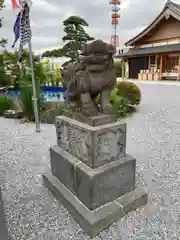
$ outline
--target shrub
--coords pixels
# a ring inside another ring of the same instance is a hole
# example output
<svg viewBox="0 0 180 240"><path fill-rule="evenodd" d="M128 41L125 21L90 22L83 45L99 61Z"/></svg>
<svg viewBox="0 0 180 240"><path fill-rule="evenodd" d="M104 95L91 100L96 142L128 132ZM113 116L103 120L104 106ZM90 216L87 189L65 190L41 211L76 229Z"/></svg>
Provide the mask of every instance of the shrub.
<svg viewBox="0 0 180 240"><path fill-rule="evenodd" d="M141 92L139 88L136 84L132 82L131 82L122 81L118 82L116 86L117 90L117 95L128 99L130 104L133 105L139 105L141 100Z"/></svg>
<svg viewBox="0 0 180 240"><path fill-rule="evenodd" d="M95 99L95 103L99 105L100 105L100 95L99 93Z"/></svg>
<svg viewBox="0 0 180 240"><path fill-rule="evenodd" d="M112 105L113 105L116 100L117 96L118 97L117 93L117 89L115 88L114 88L111 93L110 98L109 100Z"/></svg>
<svg viewBox="0 0 180 240"><path fill-rule="evenodd" d="M2 116L6 110L8 110L13 106L13 102L12 99L6 96L0 96L0 116Z"/></svg>
<svg viewBox="0 0 180 240"><path fill-rule="evenodd" d="M55 117L58 116L62 115L63 111L65 107L65 104L64 103L60 103L58 104L54 107L52 107L48 109L48 108L47 106L45 110L42 114L41 118L41 122L50 124L54 124L55 120Z"/></svg>
<svg viewBox="0 0 180 240"><path fill-rule="evenodd" d="M121 77L122 75L122 66L120 61L116 61L115 63L114 61L114 67L116 71L116 77Z"/></svg>
<svg viewBox="0 0 180 240"><path fill-rule="evenodd" d="M109 100L111 105L112 105L112 109L113 109L115 115L116 113L117 117L124 117L129 113L133 112L135 110L133 106L131 106L129 100L126 98L118 95L117 93L118 89L116 88L115 87L111 93L110 98ZM100 95L98 95L96 99L96 103L99 104L100 104Z"/></svg>
<svg viewBox="0 0 180 240"><path fill-rule="evenodd" d="M125 117L128 113L132 112L132 110L130 106L129 100L127 98L120 96L117 95L117 89L115 88L112 92L110 98L110 102L112 106L114 112L117 116L118 117Z"/></svg>
<svg viewBox="0 0 180 240"><path fill-rule="evenodd" d="M115 101L114 101L112 105L114 112L117 116L118 117L124 117L129 113L131 112L131 108L130 108L128 99L124 98L125 97L120 97L118 96Z"/></svg>
<svg viewBox="0 0 180 240"><path fill-rule="evenodd" d="M21 79L20 88L20 99L22 106L23 113L25 118L26 118L30 121L34 121L34 109L32 99L33 94L32 90L32 86L29 86L29 76L25 76ZM38 110L40 116L43 110L43 100L41 96L41 93L39 84L37 84L36 88L37 92L38 104Z"/></svg>

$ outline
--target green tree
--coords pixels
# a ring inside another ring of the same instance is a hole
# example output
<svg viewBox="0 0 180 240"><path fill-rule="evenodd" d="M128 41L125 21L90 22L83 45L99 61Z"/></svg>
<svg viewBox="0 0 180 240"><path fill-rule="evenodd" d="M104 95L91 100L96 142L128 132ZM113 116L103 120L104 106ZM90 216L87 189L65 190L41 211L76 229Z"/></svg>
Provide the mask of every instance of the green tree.
<svg viewBox="0 0 180 240"><path fill-rule="evenodd" d="M62 48L58 49L55 49L51 51L47 51L43 53L43 57L56 57L54 58L63 57L64 56L64 52L63 52Z"/></svg>
<svg viewBox="0 0 180 240"><path fill-rule="evenodd" d="M66 43L63 48L63 49L67 58L68 56L72 61L73 62L77 60L78 62L79 58L79 51L81 51L82 47L83 44L91 40L93 40L93 38L88 35L84 29L84 27L88 27L88 23L83 19L77 16L72 16L68 18L63 22L64 26L64 31L66 35L61 39L65 42L67 42Z"/></svg>
<svg viewBox="0 0 180 240"><path fill-rule="evenodd" d="M20 68L20 64L18 62L18 53L17 51L11 52L5 51L2 53L6 70L9 74L11 77L11 82L14 86L18 87L20 82L21 77L25 74L28 75L30 75L31 68L30 67L30 63L29 54L27 50L26 49L23 51L22 60L22 68ZM42 65L39 60L39 57L34 55L33 54L34 64L34 68L36 79L40 83L44 83L44 70ZM31 83L31 77L29 77L30 81Z"/></svg>
<svg viewBox="0 0 180 240"><path fill-rule="evenodd" d="M122 77L122 65L120 61L116 61L115 60L114 65L116 72L116 76L118 77Z"/></svg>
<svg viewBox="0 0 180 240"><path fill-rule="evenodd" d="M5 51L3 52L4 62L6 66L6 71L10 74L11 78L11 81L12 85L17 86L18 86L19 82L19 81L21 74L20 66L17 61L18 53L16 52L11 52Z"/></svg>
<svg viewBox="0 0 180 240"><path fill-rule="evenodd" d="M83 19L77 16L71 16L65 20L63 21L65 35L62 39L65 44L62 48L53 50L52 51L48 51L43 54L43 56L50 57L64 57L62 56L69 58L70 60L64 63L66 64L63 65L67 65L70 62L75 62L79 60L79 53L82 49L83 46L86 42L94 40L94 38L89 36L86 32L84 28L89 26L87 22Z"/></svg>
<svg viewBox="0 0 180 240"><path fill-rule="evenodd" d="M0 46L4 48L6 46L7 42L7 40L3 38L1 38L0 41Z"/></svg>
<svg viewBox="0 0 180 240"><path fill-rule="evenodd" d="M0 47L5 47L6 43L7 45L7 40L1 37L0 38ZM4 8L6 6L4 4L4 0L0 0L0 11L1 13ZM4 17L0 17L0 28L2 28L3 18Z"/></svg>
<svg viewBox="0 0 180 240"><path fill-rule="evenodd" d="M40 84L44 84L45 82L45 72L43 66L43 64L41 62L35 61L34 68L35 75L36 77L36 82L37 80Z"/></svg>
<svg viewBox="0 0 180 240"><path fill-rule="evenodd" d="M3 87L11 85L11 82L10 77L7 73L7 71L5 63L3 54L0 54L0 87Z"/></svg>
<svg viewBox="0 0 180 240"><path fill-rule="evenodd" d="M4 4L4 0L0 0L0 11L2 11L4 9L5 5ZM1 16L0 18L0 29L2 26L2 22L3 18Z"/></svg>

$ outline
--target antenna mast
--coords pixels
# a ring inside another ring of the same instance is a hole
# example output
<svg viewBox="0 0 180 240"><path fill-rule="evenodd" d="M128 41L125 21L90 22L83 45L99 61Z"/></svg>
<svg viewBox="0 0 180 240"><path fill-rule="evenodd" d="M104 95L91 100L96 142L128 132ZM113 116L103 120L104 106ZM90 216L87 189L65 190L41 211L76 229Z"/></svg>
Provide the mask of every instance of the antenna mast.
<svg viewBox="0 0 180 240"><path fill-rule="evenodd" d="M119 35L117 33L117 27L119 23L120 13L119 15L120 8L120 4L121 4L120 0L112 0L110 1L111 9L111 22L113 29L113 35L111 37L111 44L115 46L116 50L119 45Z"/></svg>

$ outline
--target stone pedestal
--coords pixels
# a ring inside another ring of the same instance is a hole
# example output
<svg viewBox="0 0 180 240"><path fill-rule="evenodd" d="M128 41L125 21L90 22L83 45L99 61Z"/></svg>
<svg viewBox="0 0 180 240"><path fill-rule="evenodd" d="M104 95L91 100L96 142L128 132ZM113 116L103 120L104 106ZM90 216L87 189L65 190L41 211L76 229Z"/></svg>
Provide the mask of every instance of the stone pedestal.
<svg viewBox="0 0 180 240"><path fill-rule="evenodd" d="M56 120L57 145L50 148L51 166L51 172L44 173L44 182L52 191L59 200L66 206L69 211L80 224L85 231L92 237L96 236L102 229L108 226L120 217L124 216L127 212L147 203L147 194L142 187L135 190L135 183L136 161L132 156L126 154L126 124L119 122L115 122L104 125L96 126L91 126L66 117L60 116Z"/></svg>
<svg viewBox="0 0 180 240"><path fill-rule="evenodd" d="M61 117L57 117L56 122L57 145L67 152L81 161L92 168L94 168L113 162L111 161L119 160L120 158L125 156L126 142L126 125L118 122L102 125L94 127L86 124L81 123L75 120L63 116Z"/></svg>

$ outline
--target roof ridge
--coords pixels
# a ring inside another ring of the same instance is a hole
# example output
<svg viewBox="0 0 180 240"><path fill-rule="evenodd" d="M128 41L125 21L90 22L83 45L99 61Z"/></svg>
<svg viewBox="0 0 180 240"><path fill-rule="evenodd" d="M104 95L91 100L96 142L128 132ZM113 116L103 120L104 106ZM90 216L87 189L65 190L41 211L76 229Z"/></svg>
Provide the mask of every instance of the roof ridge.
<svg viewBox="0 0 180 240"><path fill-rule="evenodd" d="M168 0L165 5L165 7L169 7L174 6L175 7L180 8L180 4L178 4L170 0Z"/></svg>
<svg viewBox="0 0 180 240"><path fill-rule="evenodd" d="M136 39L140 37L141 39L141 35L145 34L146 31L148 31L148 28L152 27L155 22L158 21L158 17L159 19L161 15L168 9L170 10L179 16L180 16L180 5L175 3L170 0L168 0L165 4L165 5L163 9L155 19L155 20L148 25L144 30L134 37L130 39L130 40L125 43L126 46L128 46L129 42L131 42Z"/></svg>
<svg viewBox="0 0 180 240"><path fill-rule="evenodd" d="M171 1L170 1L168 6L167 7L173 11L177 13L176 14L180 15L180 5L175 3Z"/></svg>

